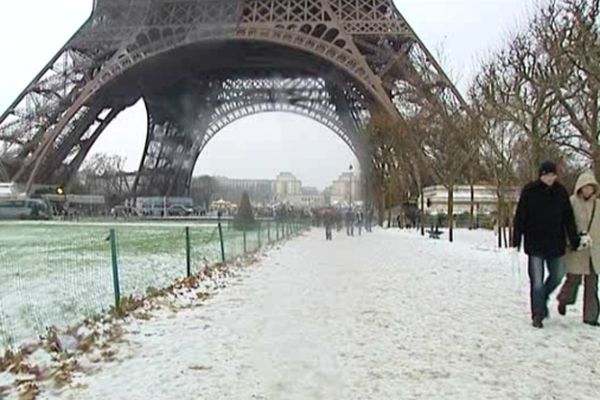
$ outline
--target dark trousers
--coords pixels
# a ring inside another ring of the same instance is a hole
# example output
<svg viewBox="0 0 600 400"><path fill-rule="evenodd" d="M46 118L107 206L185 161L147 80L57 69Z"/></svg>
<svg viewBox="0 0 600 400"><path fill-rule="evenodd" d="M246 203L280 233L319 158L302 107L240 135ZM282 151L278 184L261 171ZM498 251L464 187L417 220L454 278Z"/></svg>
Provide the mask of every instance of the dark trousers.
<svg viewBox="0 0 600 400"><path fill-rule="evenodd" d="M599 317L600 309L598 295L598 276L590 259L590 274L584 276L584 296L583 319L586 322L597 322ZM567 278L557 298L561 305L570 305L575 304L578 292L582 279L582 275L576 274L567 274Z"/></svg>
<svg viewBox="0 0 600 400"><path fill-rule="evenodd" d="M536 316L543 318L548 317L548 312L547 303L550 295L560 284L564 276L565 271L564 260L562 257L554 258L546 258L539 256L529 256L528 269L530 280L530 294L532 318ZM544 264L546 264L549 273L548 277L544 282L545 268Z"/></svg>
<svg viewBox="0 0 600 400"><path fill-rule="evenodd" d="M326 240L332 240L332 227L328 225L327 224L325 228L326 234Z"/></svg>

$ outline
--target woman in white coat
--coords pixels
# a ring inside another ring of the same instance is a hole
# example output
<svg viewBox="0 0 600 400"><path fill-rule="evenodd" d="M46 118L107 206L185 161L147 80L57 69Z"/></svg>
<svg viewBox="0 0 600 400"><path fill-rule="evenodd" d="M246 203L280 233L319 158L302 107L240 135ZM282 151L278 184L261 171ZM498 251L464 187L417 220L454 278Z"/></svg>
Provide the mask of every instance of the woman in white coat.
<svg viewBox="0 0 600 400"><path fill-rule="evenodd" d="M584 295L583 322L593 326L599 326L598 320L600 309L598 297L598 276L597 272L600 268L600 200L596 199L600 191L600 187L593 173L589 171L584 173L578 178L574 192L570 199L573 209L578 230L582 238L581 244L578 251L568 252L565 258L567 277L558 296L559 305L558 312L562 315L566 315L566 306L576 303L578 289L581 283L582 277L584 277Z"/></svg>

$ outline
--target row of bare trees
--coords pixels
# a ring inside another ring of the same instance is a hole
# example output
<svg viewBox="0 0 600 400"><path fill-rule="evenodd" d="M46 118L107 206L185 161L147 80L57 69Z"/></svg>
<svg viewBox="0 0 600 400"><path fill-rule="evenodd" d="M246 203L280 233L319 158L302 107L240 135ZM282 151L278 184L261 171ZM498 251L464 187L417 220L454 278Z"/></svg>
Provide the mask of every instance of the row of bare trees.
<svg viewBox="0 0 600 400"><path fill-rule="evenodd" d="M106 197L109 207L121 204L133 194L133 186L134 174L128 173L124 169L126 160L124 157L102 153L98 153L91 156L84 164L78 173L76 179L72 181L67 189L69 193L102 195Z"/></svg>
<svg viewBox="0 0 600 400"><path fill-rule="evenodd" d="M473 185L478 182L494 184L497 190L498 210L499 244L508 243L511 237L500 227L512 224L514 188L536 177L538 164L545 159L558 160L568 181L582 169L591 167L600 173L600 0L552 0L541 3L525 28L513 35L502 48L488 56L481 64L463 101L453 101L451 87L426 85L414 81L401 96L409 101L399 106L403 115L401 121L381 114L373 116L370 128L373 146L377 149L373 161L380 204L389 207L406 201L409 194L421 194L424 184L443 184L448 190L448 210L449 238L452 242L454 186L459 182ZM471 216L473 216L473 189L471 189Z"/></svg>

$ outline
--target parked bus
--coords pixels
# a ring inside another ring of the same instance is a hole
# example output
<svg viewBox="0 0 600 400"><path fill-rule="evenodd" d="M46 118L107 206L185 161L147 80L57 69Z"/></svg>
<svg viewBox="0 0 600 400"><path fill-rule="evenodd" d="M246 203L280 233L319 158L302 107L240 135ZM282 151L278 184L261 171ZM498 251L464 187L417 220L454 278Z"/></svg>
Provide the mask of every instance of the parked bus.
<svg viewBox="0 0 600 400"><path fill-rule="evenodd" d="M51 210L47 203L43 200L37 199L14 199L10 200L0 200L0 220L46 220L51 219L52 215Z"/></svg>

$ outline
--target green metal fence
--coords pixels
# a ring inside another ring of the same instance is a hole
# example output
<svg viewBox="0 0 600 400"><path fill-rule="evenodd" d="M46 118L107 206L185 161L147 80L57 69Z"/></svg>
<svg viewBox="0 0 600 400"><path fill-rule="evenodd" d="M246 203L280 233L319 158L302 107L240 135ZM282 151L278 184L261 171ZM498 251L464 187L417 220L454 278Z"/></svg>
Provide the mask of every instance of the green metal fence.
<svg viewBox="0 0 600 400"><path fill-rule="evenodd" d="M261 223L251 230L237 230L228 224L198 225L166 224L113 224L0 223L0 349L16 346L25 339L44 335L50 326L66 327L97 315L118 304L122 297L145 295L151 287L158 289L168 286L178 278L197 274L206 267L221 262L229 262L274 242L293 237L310 226L305 222L270 222Z"/></svg>

